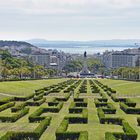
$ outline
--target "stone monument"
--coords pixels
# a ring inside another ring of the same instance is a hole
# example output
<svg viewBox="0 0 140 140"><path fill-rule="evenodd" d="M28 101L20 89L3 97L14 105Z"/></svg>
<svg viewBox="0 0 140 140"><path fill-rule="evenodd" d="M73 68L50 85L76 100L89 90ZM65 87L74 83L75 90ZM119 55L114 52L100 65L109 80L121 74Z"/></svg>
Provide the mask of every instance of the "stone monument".
<svg viewBox="0 0 140 140"><path fill-rule="evenodd" d="M95 74L91 73L90 73L89 69L88 71L87 60L87 52L85 50L84 54L84 58L82 71L80 73L80 77L91 77Z"/></svg>

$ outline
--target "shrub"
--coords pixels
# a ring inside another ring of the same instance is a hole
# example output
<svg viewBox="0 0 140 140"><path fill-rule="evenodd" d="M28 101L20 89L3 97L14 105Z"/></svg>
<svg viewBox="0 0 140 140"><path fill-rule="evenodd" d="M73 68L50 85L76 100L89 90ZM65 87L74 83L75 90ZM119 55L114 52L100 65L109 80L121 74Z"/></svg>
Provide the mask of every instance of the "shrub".
<svg viewBox="0 0 140 140"><path fill-rule="evenodd" d="M104 112L102 108L98 108L97 110L99 119L101 124L109 123L108 124L110 123L120 125L122 124L123 118L117 117L105 117L105 116Z"/></svg>
<svg viewBox="0 0 140 140"><path fill-rule="evenodd" d="M64 118L66 119L63 119L63 120L59 126L56 131L56 136L58 134L66 131L68 127L68 123L69 123L68 119Z"/></svg>
<svg viewBox="0 0 140 140"><path fill-rule="evenodd" d="M130 114L140 114L140 108L129 107L127 104L128 103L120 103L120 107L125 113Z"/></svg>
<svg viewBox="0 0 140 140"><path fill-rule="evenodd" d="M112 134L114 133L108 132L106 132L105 135L105 140L116 140L116 137Z"/></svg>
<svg viewBox="0 0 140 140"><path fill-rule="evenodd" d="M36 101L37 101L43 98L44 94L43 92L43 94L39 94L39 95L33 97L33 100Z"/></svg>
<svg viewBox="0 0 140 140"><path fill-rule="evenodd" d="M24 108L27 104L25 101L24 103L20 103L11 108L11 112L16 112Z"/></svg>
<svg viewBox="0 0 140 140"><path fill-rule="evenodd" d="M40 115L46 112L59 112L63 105L63 103L59 103L57 106L44 108L42 107L41 107L31 114L28 119L29 119L29 122L39 122L45 119L46 118L48 117L46 116L42 116Z"/></svg>
<svg viewBox="0 0 140 140"><path fill-rule="evenodd" d="M0 99L0 105L13 101L14 101L14 97L5 97L7 98Z"/></svg>
<svg viewBox="0 0 140 140"><path fill-rule="evenodd" d="M100 108L97 109L99 120L100 118L100 122L104 117L105 119L105 115L102 109Z"/></svg>
<svg viewBox="0 0 140 140"><path fill-rule="evenodd" d="M120 98L119 96L119 98L115 95L111 95L112 100L116 102L126 102L126 98Z"/></svg>
<svg viewBox="0 0 140 140"><path fill-rule="evenodd" d="M34 131L35 134L36 132L38 139L50 124L51 118L51 117L48 117L42 121L41 122L38 126Z"/></svg>
<svg viewBox="0 0 140 140"><path fill-rule="evenodd" d="M85 102L75 102L75 107L87 107L87 103Z"/></svg>
<svg viewBox="0 0 140 140"><path fill-rule="evenodd" d="M44 89L37 89L39 90L35 90L35 95L37 96L41 94L44 94Z"/></svg>
<svg viewBox="0 0 140 140"><path fill-rule="evenodd" d="M0 116L0 120L3 122L13 122L17 121L17 120L25 115L29 112L29 108L25 108L19 111L15 114L11 116Z"/></svg>
<svg viewBox="0 0 140 140"><path fill-rule="evenodd" d="M67 101L71 95L71 93L67 93L65 96L65 97L60 98L56 98L57 101Z"/></svg>
<svg viewBox="0 0 140 140"><path fill-rule="evenodd" d="M88 132L86 131L82 131L81 130L80 135L78 139L79 140L88 140Z"/></svg>
<svg viewBox="0 0 140 140"><path fill-rule="evenodd" d="M44 116L40 116L43 112L43 108L41 107L38 109L30 115L28 119L29 119L29 122L39 122L45 119L45 117Z"/></svg>
<svg viewBox="0 0 140 140"><path fill-rule="evenodd" d="M74 102L84 102L84 98L74 98Z"/></svg>
<svg viewBox="0 0 140 140"><path fill-rule="evenodd" d="M34 97L34 94L31 94L25 97L15 97L15 101L26 101Z"/></svg>
<svg viewBox="0 0 140 140"><path fill-rule="evenodd" d="M9 131L3 136L2 136L0 140L24 140L28 139L32 140L30 139L35 140L39 140L39 138L49 125L50 125L51 117L49 117L47 118L41 122L33 132L25 132L23 131L19 132Z"/></svg>
<svg viewBox="0 0 140 140"><path fill-rule="evenodd" d="M46 101L46 98L42 98L42 99L35 101L29 101L25 102L28 104L26 105L33 106L39 106Z"/></svg>
<svg viewBox="0 0 140 140"><path fill-rule="evenodd" d="M10 103L6 103L0 106L0 112L15 105L15 102L8 102Z"/></svg>
<svg viewBox="0 0 140 140"><path fill-rule="evenodd" d="M57 129L55 133L56 136L56 140L62 140L71 139L76 140L74 139L79 140L88 140L88 132L87 131L75 132L68 132L67 130L69 122L69 119L68 118L64 118L60 125Z"/></svg>
<svg viewBox="0 0 140 140"><path fill-rule="evenodd" d="M106 132L105 135L105 140L115 140L119 139L126 140L136 140L137 138L137 134L135 130L129 125L129 123L123 120L122 123L123 128L124 132L125 133L115 132Z"/></svg>
<svg viewBox="0 0 140 140"><path fill-rule="evenodd" d="M44 107L44 112L52 112L56 113L60 111L63 106L63 103L61 102L56 105L58 106L53 106L45 108Z"/></svg>
<svg viewBox="0 0 140 140"><path fill-rule="evenodd" d="M138 117L137 120L139 127L140 125L140 117Z"/></svg>

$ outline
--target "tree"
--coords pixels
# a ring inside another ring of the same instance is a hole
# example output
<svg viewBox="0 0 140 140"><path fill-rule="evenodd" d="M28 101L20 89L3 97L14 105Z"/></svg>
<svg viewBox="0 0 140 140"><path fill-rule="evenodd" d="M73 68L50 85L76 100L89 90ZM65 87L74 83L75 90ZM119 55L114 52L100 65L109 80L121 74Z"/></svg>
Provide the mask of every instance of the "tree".
<svg viewBox="0 0 140 140"><path fill-rule="evenodd" d="M1 75L5 80L7 78L10 72L6 67L3 67L1 71Z"/></svg>
<svg viewBox="0 0 140 140"><path fill-rule="evenodd" d="M84 60L85 59L80 58L82 59L78 59L70 61L64 66L63 70L66 72L74 72L81 71L83 66ZM89 70L94 73L98 73L96 72L103 73L104 71L104 67L100 60L93 58L88 58L87 61L87 65Z"/></svg>
<svg viewBox="0 0 140 140"><path fill-rule="evenodd" d="M82 61L78 60L71 60L73 61L69 61L64 67L63 70L67 72L74 72L82 69Z"/></svg>

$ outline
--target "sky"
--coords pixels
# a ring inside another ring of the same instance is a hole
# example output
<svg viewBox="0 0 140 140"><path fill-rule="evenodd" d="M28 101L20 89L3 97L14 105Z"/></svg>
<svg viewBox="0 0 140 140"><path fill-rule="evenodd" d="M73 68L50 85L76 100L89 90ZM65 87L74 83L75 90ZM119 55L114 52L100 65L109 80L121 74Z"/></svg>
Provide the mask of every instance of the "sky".
<svg viewBox="0 0 140 140"><path fill-rule="evenodd" d="M0 0L0 40L25 40L34 38L38 38L50 40L97 40L120 39L140 39L140 0Z"/></svg>

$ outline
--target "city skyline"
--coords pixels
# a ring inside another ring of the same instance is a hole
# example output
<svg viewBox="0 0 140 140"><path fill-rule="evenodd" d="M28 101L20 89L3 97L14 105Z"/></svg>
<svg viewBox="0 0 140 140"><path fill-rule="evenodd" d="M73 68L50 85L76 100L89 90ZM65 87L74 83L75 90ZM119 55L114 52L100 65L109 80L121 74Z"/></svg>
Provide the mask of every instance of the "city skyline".
<svg viewBox="0 0 140 140"><path fill-rule="evenodd" d="M35 38L41 38L49 40L98 40L103 39L107 40L112 39L140 39L140 33L139 35L140 29L139 25L140 19L140 1L136 0L93 0L71 0L73 1L65 0L59 0L59 2L56 0L10 0L1 1L0 8L0 20L1 18L0 27L0 39L7 40L23 40Z"/></svg>

